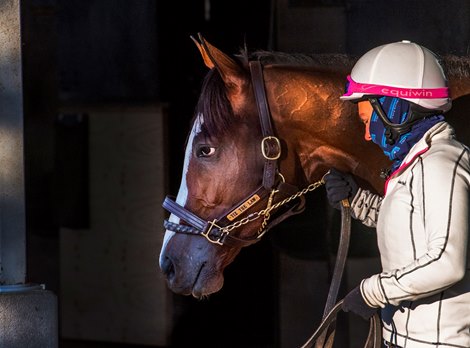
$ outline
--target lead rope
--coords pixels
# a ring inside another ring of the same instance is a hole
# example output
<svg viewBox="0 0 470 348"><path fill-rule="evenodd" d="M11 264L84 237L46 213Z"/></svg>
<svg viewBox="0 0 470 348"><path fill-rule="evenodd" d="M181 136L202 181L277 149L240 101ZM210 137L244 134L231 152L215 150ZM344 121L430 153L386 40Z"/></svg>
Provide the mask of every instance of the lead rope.
<svg viewBox="0 0 470 348"><path fill-rule="evenodd" d="M341 200L341 230L340 239L335 266L323 315L321 324L308 340L300 348L312 348L314 343L316 348L332 348L334 341L336 318L338 313L342 307L343 299L335 304L347 256L349 245L351 226L351 222L350 205L348 199ZM377 313L370 320L369 332L364 348L381 348L381 331L380 320Z"/></svg>
<svg viewBox="0 0 470 348"><path fill-rule="evenodd" d="M333 275L328 294L320 327L301 348L311 348L315 342L315 348L320 348L325 347L325 340L328 348L330 346L329 342L333 343L335 331L336 314L341 308L339 303L335 305L343 273L349 247L351 225L350 206L348 199L341 200L341 227L340 240Z"/></svg>
<svg viewBox="0 0 470 348"><path fill-rule="evenodd" d="M327 299L325 306L322 321L326 318L335 305L346 261L349 248L351 225L350 204L348 199L343 199L341 202L341 225L340 240L338 248L334 270ZM325 346L325 342L332 342L326 346L333 345L336 325L336 319L329 325L329 330L325 330L315 344L315 348L321 348Z"/></svg>

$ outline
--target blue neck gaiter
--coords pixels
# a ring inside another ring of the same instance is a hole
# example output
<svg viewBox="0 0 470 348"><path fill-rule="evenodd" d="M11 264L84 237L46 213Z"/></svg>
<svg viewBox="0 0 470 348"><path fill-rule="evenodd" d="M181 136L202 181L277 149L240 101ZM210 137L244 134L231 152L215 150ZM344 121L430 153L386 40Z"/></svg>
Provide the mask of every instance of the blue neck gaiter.
<svg viewBox="0 0 470 348"><path fill-rule="evenodd" d="M372 141L380 147L384 153L393 163L391 169L391 173L399 167L413 145L415 145L429 129L439 122L444 120L444 115L436 115L425 118L414 124L409 132L401 135L393 145L387 144L387 138L385 134L386 129L382 121L375 111L373 111L370 122L370 133ZM388 119L395 124L402 124L407 118L410 111L410 103L403 99L392 97L381 97L379 101Z"/></svg>

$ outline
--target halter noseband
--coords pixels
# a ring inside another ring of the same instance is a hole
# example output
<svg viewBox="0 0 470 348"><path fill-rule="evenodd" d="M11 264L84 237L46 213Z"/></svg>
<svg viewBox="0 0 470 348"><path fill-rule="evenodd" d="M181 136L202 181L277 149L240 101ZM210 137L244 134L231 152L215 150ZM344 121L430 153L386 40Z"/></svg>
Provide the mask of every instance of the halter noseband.
<svg viewBox="0 0 470 348"><path fill-rule="evenodd" d="M254 92L258 110L263 138L261 142L261 151L265 160L263 172L263 181L261 186L249 196L220 217L211 221L204 220L180 205L170 196L166 196L163 205L165 209L185 222L185 224L177 224L165 219L164 224L165 229L175 232L203 236L211 243L233 247L243 247L258 242L263 235L271 228L288 217L302 212L305 207L305 198L301 195L318 187L321 183L299 192L297 187L284 182L283 178L278 171L278 160L281 154L281 145L279 140L274 134L265 90L262 66L259 61L251 61L249 64ZM238 238L229 233L232 231L262 216L265 218L256 238L244 239ZM289 206L287 211L268 223L271 211L291 202L295 198L300 198L300 202ZM256 213L252 213L240 219L245 211L264 203L266 208ZM273 205L274 195L282 199Z"/></svg>

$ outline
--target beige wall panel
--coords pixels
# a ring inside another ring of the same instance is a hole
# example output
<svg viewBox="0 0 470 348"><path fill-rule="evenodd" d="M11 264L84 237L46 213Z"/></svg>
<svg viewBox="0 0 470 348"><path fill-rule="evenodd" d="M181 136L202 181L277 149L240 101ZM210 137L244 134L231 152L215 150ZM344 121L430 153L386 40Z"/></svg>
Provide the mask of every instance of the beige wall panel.
<svg viewBox="0 0 470 348"><path fill-rule="evenodd" d="M65 338L93 340L152 345L166 345L171 329L171 297L158 266L158 256L162 241L164 212L161 206L166 191L165 146L164 136L165 122L165 112L163 106L139 107L115 107L83 109L78 112L89 114L90 230L78 230L62 229L61 234L61 305L61 335Z"/></svg>

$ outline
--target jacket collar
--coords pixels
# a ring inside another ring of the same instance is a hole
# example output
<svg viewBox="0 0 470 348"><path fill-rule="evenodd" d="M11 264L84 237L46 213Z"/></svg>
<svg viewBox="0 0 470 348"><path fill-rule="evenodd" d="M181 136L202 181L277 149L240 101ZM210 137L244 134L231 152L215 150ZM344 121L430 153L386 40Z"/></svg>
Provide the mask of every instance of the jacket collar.
<svg viewBox="0 0 470 348"><path fill-rule="evenodd" d="M389 181L394 178L398 176L415 161L416 158L427 151L430 147L433 141L440 139L453 139L455 136L455 132L452 126L444 121L438 123L429 129L417 143L411 148L409 152L405 157L400 167L395 170L389 177L386 181L384 190L385 194L386 194Z"/></svg>

